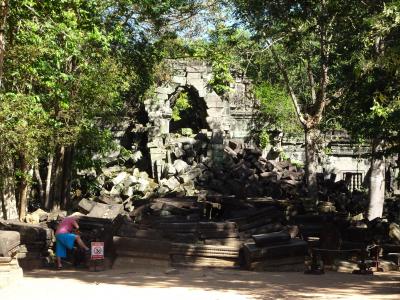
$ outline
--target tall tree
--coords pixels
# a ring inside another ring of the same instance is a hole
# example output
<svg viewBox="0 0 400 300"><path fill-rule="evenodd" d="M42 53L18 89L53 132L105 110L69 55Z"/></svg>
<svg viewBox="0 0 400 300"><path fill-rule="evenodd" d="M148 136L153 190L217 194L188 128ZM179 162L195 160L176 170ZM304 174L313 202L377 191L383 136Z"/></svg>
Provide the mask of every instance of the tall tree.
<svg viewBox="0 0 400 300"><path fill-rule="evenodd" d="M100 133L99 120L105 122L123 107L122 95L133 104L152 82L155 67L162 56L164 37L174 33L177 28L214 2L194 0L155 1L141 0L87 0L40 1L24 0L2 0L0 10L0 58L4 58L4 67L0 66L3 88L0 117L0 129L2 136L0 143L0 153L3 158L9 158L8 163L1 162L0 185L6 183L7 197L1 197L3 214L8 217L17 210L9 208L11 202L15 208L14 182L16 177L20 212L22 219L27 208L26 194L29 183L28 170L36 166L36 177L40 177L47 170L46 180L38 179L44 198L43 204L48 208L68 207L68 190L76 149L96 149L109 146L97 137L109 135ZM36 124L30 123L34 115L42 120ZM20 134L11 135L16 128L20 128ZM6 112L14 112L8 119ZM15 113L19 108L21 113Z"/></svg>
<svg viewBox="0 0 400 300"><path fill-rule="evenodd" d="M245 21L256 34L257 38L271 50L272 56L281 73L281 78L287 89L293 103L299 121L304 129L305 141L305 150L306 160L305 165L307 185L311 194L315 195L316 187L317 147L319 127L325 112L336 91L330 89L336 62L333 56L335 41L339 37L337 30L339 16L344 15L349 4L339 4L335 1L324 0L312 1L267 1L253 0L247 1L233 0L239 18Z"/></svg>
<svg viewBox="0 0 400 300"><path fill-rule="evenodd" d="M5 52L5 30L7 21L8 11L8 0L1 0L0 3L0 89L2 86L3 68Z"/></svg>
<svg viewBox="0 0 400 300"><path fill-rule="evenodd" d="M373 60L365 58L365 53L371 53L372 48L376 53L375 57L384 57L382 34L374 37L374 42L369 44L370 50L366 51L365 42L368 34L372 37L371 28L380 23L377 18L384 8L393 15L397 12L395 1L368 1L364 2L354 1L339 2L332 0L298 1L264 1L252 0L248 1L234 0L232 2L236 8L237 16L247 24L258 39L270 49L273 58L281 74L281 80L286 86L305 134L306 172L307 183L311 192L315 191L316 181L317 144L319 130L325 115L331 113L333 108L332 103L339 99L347 91L359 91L356 84L350 87L346 79L342 80L344 70L348 72L355 65L355 61L363 62L370 66ZM376 164L373 170L382 169L382 164ZM381 145L380 141L376 140L373 145ZM387 23L395 23L393 19ZM382 151L374 151L375 155ZM373 135L374 139L380 135ZM385 30L381 27L381 33Z"/></svg>
<svg viewBox="0 0 400 300"><path fill-rule="evenodd" d="M14 138L21 138L16 142L6 141L15 165L19 167L17 171L19 186L20 218L23 219L27 204L27 174L40 154L49 157L49 176L46 182L47 206L59 207L67 204L68 194L64 191L68 190L72 159L72 150L82 131L97 124L96 118L113 114L120 106L119 92L126 86L123 76L123 68L119 66L116 55L110 47L115 37L106 31L102 22L103 5L97 1L72 1L40 2L24 1L16 3L12 2L7 29L9 42L5 62L3 105L12 106L8 111L19 110L17 99L25 99L25 114L16 115L15 124L31 124L29 117L41 110L46 116L46 123L39 130L47 139L27 139L26 136L36 137L38 133L35 126L26 126L25 136L16 134ZM40 153L34 149L40 149Z"/></svg>
<svg viewBox="0 0 400 300"><path fill-rule="evenodd" d="M16 198L14 192L14 173L10 170L13 162L10 158L6 156L2 156L2 163L0 163L0 167L2 171L0 171L0 191L1 209L3 218L8 219L14 219L18 217L17 210L16 202ZM0 3L0 92L3 92L4 59L6 50L6 29L9 6L8 5L8 0L2 0ZM4 145L0 145L0 154L7 152Z"/></svg>
<svg viewBox="0 0 400 300"><path fill-rule="evenodd" d="M346 43L339 44L338 51L343 59L337 78L337 83L343 90L343 95L337 105L343 125L358 139L371 144L371 163L368 218L371 220L382 216L385 191L385 155L398 151L400 126L397 120L400 114L399 71L400 48L397 41L400 37L400 1L374 1L362 2L352 12L351 26L343 26L343 30L353 30Z"/></svg>

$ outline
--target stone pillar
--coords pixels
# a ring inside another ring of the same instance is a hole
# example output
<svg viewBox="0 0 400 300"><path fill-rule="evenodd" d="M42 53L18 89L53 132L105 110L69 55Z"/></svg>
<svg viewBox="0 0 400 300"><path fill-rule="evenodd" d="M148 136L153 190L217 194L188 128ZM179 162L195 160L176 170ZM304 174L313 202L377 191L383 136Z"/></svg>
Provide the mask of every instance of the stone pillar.
<svg viewBox="0 0 400 300"><path fill-rule="evenodd" d="M164 167L165 164L167 151L165 149L161 148L150 148L150 154L152 169L152 175L158 182L161 178Z"/></svg>
<svg viewBox="0 0 400 300"><path fill-rule="evenodd" d="M223 145L224 139L224 135L223 131L217 129L213 129L210 143L211 149L211 158L213 162L217 165L219 165L222 163L224 155L224 143Z"/></svg>
<svg viewBox="0 0 400 300"><path fill-rule="evenodd" d="M170 130L169 132L170 119L166 119L164 118L159 120L160 128L160 134L167 135L165 134L169 134Z"/></svg>

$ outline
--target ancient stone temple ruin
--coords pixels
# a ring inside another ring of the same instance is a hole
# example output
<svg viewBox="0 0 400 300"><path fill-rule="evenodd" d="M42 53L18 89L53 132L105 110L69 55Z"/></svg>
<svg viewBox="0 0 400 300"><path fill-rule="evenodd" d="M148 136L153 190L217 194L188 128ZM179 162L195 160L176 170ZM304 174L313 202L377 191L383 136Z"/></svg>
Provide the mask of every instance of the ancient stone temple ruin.
<svg viewBox="0 0 400 300"><path fill-rule="evenodd" d="M177 149L177 145L190 144L190 133L199 134L211 141L203 155L217 161L222 157L224 146L224 141L233 140L244 141L248 137L253 115L254 101L250 93L250 82L246 78L236 77L235 82L231 84L231 90L226 97L222 98L209 86L209 82L212 77L212 68L203 61L191 60L170 60L166 63L170 71L169 79L156 87L155 94L144 103L149 117L148 136L148 145L150 152L153 175L159 178L163 171L165 163L172 163L171 154L176 158L180 158ZM178 121L172 120L172 109L178 97L183 92L187 93L191 107L183 113L182 119Z"/></svg>
<svg viewBox="0 0 400 300"><path fill-rule="evenodd" d="M367 184L370 161L365 155L370 152L369 146L353 144L346 132L334 131L323 134L321 145L327 150L319 155L319 183L318 199L307 197L303 179L304 141L302 137L287 137L278 131L277 137L267 149L260 149L250 141L257 110L257 101L251 95L251 81L238 76L231 86L231 91L224 97L219 96L208 84L212 76L211 68L203 61L176 60L167 62L169 76L145 103L146 117L142 124L135 124L132 118L121 118L116 126L111 128L114 138L121 146L103 157L101 170L90 169L79 174L84 179L91 178L100 191L77 196L76 208L82 215L79 221L82 239L87 242L104 241L105 258L101 262L91 261L87 263L88 270L97 271L109 268L130 269L138 266L179 267L218 267L265 271L305 271L305 258L312 247L322 248L340 245L344 251L364 247L382 229L378 222L375 228L360 223L367 204L361 192L351 193ZM0 247L0 268L17 278L22 277L22 268L27 269L51 265L50 250L54 245L54 233L59 217L67 212L48 213L39 209L27 216L26 220L32 224L0 221L0 239L7 240L6 247ZM389 259L391 252L398 260L400 228L397 221L384 234L383 251ZM340 260L336 262L324 260L332 264L332 270L351 272L360 268L357 263ZM393 199L385 204L391 220L400 220L398 200ZM184 94L189 104L178 118L173 118L177 100ZM332 231L333 220L338 220L341 238ZM397 176L398 166L393 159L391 180ZM385 270L397 269L399 265L388 261ZM399 192L398 183L389 185L395 192Z"/></svg>
<svg viewBox="0 0 400 300"><path fill-rule="evenodd" d="M231 84L229 93L223 96L218 95L209 84L213 76L211 67L204 61L179 59L181 60L167 60L165 64L167 76L165 80L155 87L154 93L145 102L145 110L148 115L147 132L148 141L147 145L151 163L151 170L153 178L160 180L176 160L183 160L190 165L208 160L217 164L223 160L224 148L231 141L238 143L251 143L250 132L254 125L253 118L256 118L257 99L252 96L250 80L242 76L235 76L235 81ZM334 131L324 134L323 138L326 154L321 156L318 172L327 176L332 173L336 174L335 180L347 180L350 189L357 189L367 185L370 163L365 154L371 150L365 146L353 144L347 133L340 131ZM279 142L279 148L287 158L301 163L305 162L303 138L284 137ZM182 92L186 94L190 106L182 112L180 120L173 120L173 109ZM390 171L398 173L398 168Z"/></svg>

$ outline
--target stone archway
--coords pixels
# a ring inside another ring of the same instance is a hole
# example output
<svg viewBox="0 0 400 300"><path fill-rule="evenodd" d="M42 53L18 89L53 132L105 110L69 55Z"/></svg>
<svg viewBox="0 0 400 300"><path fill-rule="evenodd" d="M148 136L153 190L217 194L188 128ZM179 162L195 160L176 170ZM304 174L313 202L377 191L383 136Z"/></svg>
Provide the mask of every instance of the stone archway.
<svg viewBox="0 0 400 300"><path fill-rule="evenodd" d="M227 97L221 98L208 84L213 75L211 68L206 62L197 60L167 60L166 64L170 72L169 80L167 80L155 88L154 96L145 101L145 106L149 119L147 126L149 140L148 147L150 151L153 169L153 176L159 178L165 162L169 162L168 147L166 143L169 139L170 133L186 126L193 129L195 133L200 130L204 130L211 139L211 151L213 160L219 160L223 154L223 143L228 139L243 139L248 136L253 111L254 101L249 95L248 90L249 82L242 78L236 79L232 86L232 90ZM181 124L171 121L174 99L183 91L187 91L195 107L200 111L189 110Z"/></svg>
<svg viewBox="0 0 400 300"><path fill-rule="evenodd" d="M145 101L145 106L149 116L149 124L160 128L156 134L169 134L169 122L172 114L171 107L171 100L178 89L182 88L192 91L198 97L204 99L207 109L207 123L210 130L221 130L228 131L230 122L230 106L229 101L223 99L212 90L208 83L212 76L211 68L203 61L185 61L180 60L176 61L172 60L169 64L172 74L170 80L157 87L154 97Z"/></svg>

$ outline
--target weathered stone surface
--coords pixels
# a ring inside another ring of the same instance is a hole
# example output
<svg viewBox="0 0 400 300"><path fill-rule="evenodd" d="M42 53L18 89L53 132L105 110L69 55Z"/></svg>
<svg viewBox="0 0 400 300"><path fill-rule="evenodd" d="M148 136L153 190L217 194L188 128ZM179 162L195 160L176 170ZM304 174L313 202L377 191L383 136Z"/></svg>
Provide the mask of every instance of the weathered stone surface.
<svg viewBox="0 0 400 300"><path fill-rule="evenodd" d="M173 266L180 267L210 267L229 268L233 268L237 266L235 259L223 258L203 257L199 257L180 255L175 254L171 256L172 263Z"/></svg>
<svg viewBox="0 0 400 300"><path fill-rule="evenodd" d="M178 159L182 157L185 153L180 147L175 147L173 151L173 153L175 157L176 158Z"/></svg>
<svg viewBox="0 0 400 300"><path fill-rule="evenodd" d="M106 205L98 203L90 210L90 212L86 216L98 218L103 218L113 220L120 214L123 212L123 206L122 204L110 205Z"/></svg>
<svg viewBox="0 0 400 300"><path fill-rule="evenodd" d="M180 182L174 177L172 177L167 180L166 180L164 184L168 189L172 191L176 189L180 186Z"/></svg>
<svg viewBox="0 0 400 300"><path fill-rule="evenodd" d="M122 171L123 168L120 166L118 165L110 167L104 168L103 167L101 171L103 175L107 178L111 178L113 177Z"/></svg>
<svg viewBox="0 0 400 300"><path fill-rule="evenodd" d="M166 164L164 169L165 173L165 177L168 178L177 174L177 170L176 169L172 164Z"/></svg>
<svg viewBox="0 0 400 300"><path fill-rule="evenodd" d="M187 80L189 81L193 79L202 79L202 74L198 72L197 73L189 72L188 72L186 76Z"/></svg>
<svg viewBox="0 0 400 300"><path fill-rule="evenodd" d="M185 161L178 159L177 161L176 159L173 165L176 170L178 174L182 174L187 171L188 167L188 165Z"/></svg>
<svg viewBox="0 0 400 300"><path fill-rule="evenodd" d="M135 238L122 237L114 236L113 240L114 246L118 254L123 254L126 256L149 257L155 257L156 254L161 255L167 259L170 252L171 247L171 243L167 241L158 240L154 240Z"/></svg>
<svg viewBox="0 0 400 300"><path fill-rule="evenodd" d="M18 246L20 245L20 236L19 232L15 231L0 231L0 257L10 257L14 255L18 250Z"/></svg>
<svg viewBox="0 0 400 300"><path fill-rule="evenodd" d="M95 199L98 202L103 203L109 205L117 204L121 204L123 199L118 196L113 196L106 194L102 193L99 197Z"/></svg>
<svg viewBox="0 0 400 300"><path fill-rule="evenodd" d="M207 93L207 83L203 80L205 79L187 78L187 85L193 86L197 91L199 95L199 97L206 97Z"/></svg>
<svg viewBox="0 0 400 300"><path fill-rule="evenodd" d="M86 213L90 212L91 210L95 205L95 203L89 199L83 198L79 203L78 205L80 209L84 211Z"/></svg>
<svg viewBox="0 0 400 300"><path fill-rule="evenodd" d="M154 99L150 99L153 100L164 101L168 100L169 96L168 94L162 93L156 93L156 98ZM156 106L154 102L150 101L145 101L146 102L144 103L150 107L154 107Z"/></svg>
<svg viewBox="0 0 400 300"><path fill-rule="evenodd" d="M86 216L100 218L115 219L123 210L123 204L119 204L109 205L101 203L99 203L86 199L82 199L79 203L79 207L84 211L89 214Z"/></svg>
<svg viewBox="0 0 400 300"><path fill-rule="evenodd" d="M132 186L128 186L130 187L127 187L123 190L122 195L128 198L133 196L134 192L134 188Z"/></svg>
<svg viewBox="0 0 400 300"><path fill-rule="evenodd" d="M389 226L389 237L398 242L400 242L400 225L395 223L391 223Z"/></svg>
<svg viewBox="0 0 400 300"><path fill-rule="evenodd" d="M334 271L346 273L350 273L358 269L358 266L356 262L352 261L344 260L340 259L336 259L333 264L332 269Z"/></svg>
<svg viewBox="0 0 400 300"><path fill-rule="evenodd" d="M138 181L138 177L133 175L130 175L126 177L123 182L123 186L128 187L133 185L137 183Z"/></svg>
<svg viewBox="0 0 400 300"><path fill-rule="evenodd" d="M127 172L123 172L119 173L113 180L112 178L112 183L115 185L117 185L121 183L129 176Z"/></svg>
<svg viewBox="0 0 400 300"><path fill-rule="evenodd" d="M156 88L156 92L160 94L170 94L174 92L175 90L176 89L172 86L161 86Z"/></svg>
<svg viewBox="0 0 400 300"><path fill-rule="evenodd" d="M49 213L48 216L48 221L53 221L58 220L67 216L67 211L60 210L58 211L54 211Z"/></svg>
<svg viewBox="0 0 400 300"><path fill-rule="evenodd" d="M301 240L297 239L291 239L290 242L282 244L277 244L266 247L258 247L254 244L250 243L246 243L244 246L243 251L244 256L247 262L258 261L263 260L267 258L271 259L274 258L280 258L292 256L298 256L302 255L303 256L307 254L308 247L307 243Z"/></svg>
<svg viewBox="0 0 400 300"><path fill-rule="evenodd" d="M121 182L120 184L113 186L110 192L110 195L113 196L117 196L121 195L124 189L124 186Z"/></svg>
<svg viewBox="0 0 400 300"><path fill-rule="evenodd" d="M174 83L176 83L180 85L186 85L187 81L186 77L184 76L172 76L171 81Z"/></svg>
<svg viewBox="0 0 400 300"><path fill-rule="evenodd" d="M0 230L13 231L18 231L20 234L21 244L26 244L39 243L44 245L50 241L53 237L53 233L51 229L44 227L13 220L8 220L6 221L0 220Z"/></svg>
<svg viewBox="0 0 400 300"><path fill-rule="evenodd" d="M204 62L192 62L186 65L186 71L188 74L193 73L202 73L207 71L207 67Z"/></svg>
<svg viewBox="0 0 400 300"><path fill-rule="evenodd" d="M37 209L37 210L31 213L26 215L25 221L28 223L34 224L38 224L47 220L48 218L48 213L41 209Z"/></svg>
<svg viewBox="0 0 400 300"><path fill-rule="evenodd" d="M194 168L186 173L179 176L179 180L180 178L181 182L186 183L191 182L195 179L199 177L202 173L202 171L198 168Z"/></svg>
<svg viewBox="0 0 400 300"><path fill-rule="evenodd" d="M150 185L151 185L149 179L139 178L137 184L135 186L135 190L143 193L150 188L151 188Z"/></svg>

